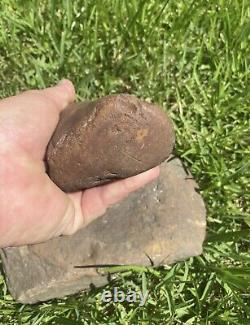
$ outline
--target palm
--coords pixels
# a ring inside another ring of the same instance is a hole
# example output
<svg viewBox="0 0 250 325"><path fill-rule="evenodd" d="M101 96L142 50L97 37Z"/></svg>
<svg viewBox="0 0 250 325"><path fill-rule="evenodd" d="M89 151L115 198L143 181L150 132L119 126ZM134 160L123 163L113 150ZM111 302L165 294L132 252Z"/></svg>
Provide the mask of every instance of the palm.
<svg viewBox="0 0 250 325"><path fill-rule="evenodd" d="M44 157L47 145L58 121L60 111L66 107L68 103L74 100L74 88L70 82L63 83L65 84L40 91L29 91L17 96L6 99L0 102L0 150L1 160L0 177L1 181L0 190L0 246L15 245L40 242L62 234L71 234L104 213L108 206L116 202L157 176L159 171L157 168L149 172L110 184L75 193L67 194L60 190L49 178L45 170Z"/></svg>

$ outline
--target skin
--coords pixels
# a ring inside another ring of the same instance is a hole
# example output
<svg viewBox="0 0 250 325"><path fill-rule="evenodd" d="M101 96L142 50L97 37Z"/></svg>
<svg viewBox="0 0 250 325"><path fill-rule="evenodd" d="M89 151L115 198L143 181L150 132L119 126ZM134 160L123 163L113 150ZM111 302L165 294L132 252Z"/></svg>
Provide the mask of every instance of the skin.
<svg viewBox="0 0 250 325"><path fill-rule="evenodd" d="M105 213L107 208L156 178L159 174L159 166L138 175L122 180L115 181L109 184L73 193L67 194L58 188L46 174L44 160L47 145L58 122L60 112L75 99L75 92L73 84L68 80L62 80L58 85L41 90L30 90L15 96L0 100L0 247L16 246L37 243L62 235L70 235Z"/></svg>

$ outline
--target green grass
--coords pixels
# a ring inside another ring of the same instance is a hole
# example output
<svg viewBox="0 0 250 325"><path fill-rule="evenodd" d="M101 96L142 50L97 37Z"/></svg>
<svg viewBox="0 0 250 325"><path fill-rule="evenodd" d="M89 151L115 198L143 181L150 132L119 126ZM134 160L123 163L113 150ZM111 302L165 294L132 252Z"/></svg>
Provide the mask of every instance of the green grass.
<svg viewBox="0 0 250 325"><path fill-rule="evenodd" d="M169 112L175 123L177 139L175 154L181 157L198 182L207 207L208 233L203 254L197 258L192 258L168 268L129 270L117 276L116 286L124 290L135 287L139 290L147 288L151 291L144 307L120 303L101 303L100 298L102 288L63 299L50 301L32 306L25 306L14 302L7 292L4 277L0 275L0 324L192 324L250 324L250 177L250 0L186 0L174 1L152 0L32 1L1 0L0 5L0 98L6 97L25 89L49 86L64 77L70 78L76 86L78 99L95 98L111 93L126 91L160 104Z"/></svg>

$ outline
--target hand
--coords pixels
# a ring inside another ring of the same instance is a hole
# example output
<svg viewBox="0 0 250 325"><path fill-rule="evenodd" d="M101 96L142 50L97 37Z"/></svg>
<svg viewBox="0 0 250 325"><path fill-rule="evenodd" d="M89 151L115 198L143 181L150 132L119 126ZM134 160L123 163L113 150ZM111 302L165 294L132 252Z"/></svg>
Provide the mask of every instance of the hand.
<svg viewBox="0 0 250 325"><path fill-rule="evenodd" d="M82 191L66 194L53 183L46 173L44 159L47 145L58 122L59 114L70 102L74 101L75 93L72 83L67 80L63 80L56 86L42 90L31 90L15 96L0 101L0 247L15 246L41 242L60 235L70 235L88 224L96 218L104 214L108 207L124 198L130 193L154 179L159 175L159 166L141 174L122 180L115 181L111 183Z"/></svg>

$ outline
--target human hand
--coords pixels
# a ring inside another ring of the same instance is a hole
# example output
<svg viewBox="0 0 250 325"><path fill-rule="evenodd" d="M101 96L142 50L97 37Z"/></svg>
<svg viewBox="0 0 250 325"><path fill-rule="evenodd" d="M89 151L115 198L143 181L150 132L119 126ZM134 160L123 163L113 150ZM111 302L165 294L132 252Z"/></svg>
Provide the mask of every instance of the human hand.
<svg viewBox="0 0 250 325"><path fill-rule="evenodd" d="M124 198L130 193L156 178L159 174L159 166L141 174L122 180L118 180L108 184L78 192L67 194L55 185L46 173L44 158L47 145L56 127L60 113L70 102L74 101L75 94L74 87L70 81L64 80L57 85L43 90L30 90L15 96L0 100L0 247L15 246L41 242L62 235L70 235L88 224L96 218L104 214L108 207Z"/></svg>

